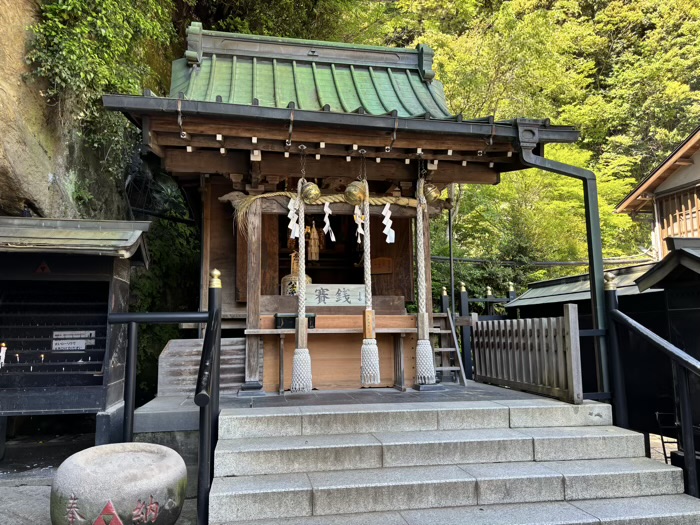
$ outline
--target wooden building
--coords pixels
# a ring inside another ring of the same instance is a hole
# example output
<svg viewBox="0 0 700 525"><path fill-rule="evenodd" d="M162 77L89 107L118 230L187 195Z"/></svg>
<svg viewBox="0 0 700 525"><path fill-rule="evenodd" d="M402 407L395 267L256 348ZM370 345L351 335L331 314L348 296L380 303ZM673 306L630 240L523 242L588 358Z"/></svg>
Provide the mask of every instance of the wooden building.
<svg viewBox="0 0 700 525"><path fill-rule="evenodd" d="M421 219L423 230L417 231L416 193L419 179L439 193L451 184L498 184L501 173L535 166L583 180L589 196L594 274L599 277L594 288L594 299L603 295L595 179L589 172L544 159L545 143L574 143L578 131L543 120L495 121L491 118L468 120L449 112L441 84L435 80L432 51L422 44L415 49L384 48L205 31L195 22L189 29L185 56L173 63L169 97L108 95L102 98L107 109L122 112L142 130L144 152L155 155L200 208L203 246L201 307L206 308L206 275L213 266L223 271L223 329L246 328L246 391L289 389L294 349L293 328L278 328L282 315L297 313L297 297L281 293L281 280L292 271L291 253L301 247L290 236L289 200L295 197L300 176L318 185L322 198L306 206L304 216L314 256L304 260L311 283L307 297L308 312L316 314L308 333L315 389L359 388L364 305L360 299L363 281L362 251L356 240L356 209L342 198L349 185L365 174L370 194L371 282L381 374L380 386L412 387L415 379L416 315L407 313L407 304L417 302L416 273L422 268L430 279L430 220L451 204L437 199ZM385 229L388 209L396 242L388 243ZM432 313L430 282L423 309ZM326 217L336 240L323 233Z"/></svg>
<svg viewBox="0 0 700 525"><path fill-rule="evenodd" d="M658 166L639 183L623 200L616 208L616 213L628 213L634 218L652 217L653 224L652 241L656 256L660 260L671 251L665 239L676 237L700 238L700 217L698 213L700 206L700 129L697 128Z"/></svg>
<svg viewBox="0 0 700 525"><path fill-rule="evenodd" d="M96 414L96 445L119 440L123 418L126 353L126 325L108 325L107 315L128 311L130 272L132 264L148 265L148 255L142 234L150 228L150 222L67 220L19 217L0 217L0 458L8 417L59 414Z"/></svg>

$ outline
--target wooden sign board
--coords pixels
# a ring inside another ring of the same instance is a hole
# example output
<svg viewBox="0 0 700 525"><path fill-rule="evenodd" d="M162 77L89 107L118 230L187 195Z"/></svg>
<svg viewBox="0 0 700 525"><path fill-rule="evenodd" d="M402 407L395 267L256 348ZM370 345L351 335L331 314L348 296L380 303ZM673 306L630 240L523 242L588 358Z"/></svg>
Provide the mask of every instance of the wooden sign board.
<svg viewBox="0 0 700 525"><path fill-rule="evenodd" d="M371 273L374 275L378 275L389 274L393 273L393 259L390 257L379 257L371 260Z"/></svg>
<svg viewBox="0 0 700 525"><path fill-rule="evenodd" d="M308 306L320 307L329 306L327 307L348 306L365 306L365 289L364 285L350 284L307 284L306 291L306 302Z"/></svg>

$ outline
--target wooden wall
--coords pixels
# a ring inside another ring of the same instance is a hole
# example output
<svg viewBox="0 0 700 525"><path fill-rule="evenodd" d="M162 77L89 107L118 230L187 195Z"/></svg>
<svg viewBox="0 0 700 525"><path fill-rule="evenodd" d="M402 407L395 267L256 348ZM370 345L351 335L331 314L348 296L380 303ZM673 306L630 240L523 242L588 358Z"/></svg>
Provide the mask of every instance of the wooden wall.
<svg viewBox="0 0 700 525"><path fill-rule="evenodd" d="M373 294L380 296L403 296L406 302L414 301L413 254L413 218L392 218L393 222L392 227L395 231L395 243L391 244L386 243L383 231L382 216L371 216L370 225L372 259L387 258L391 261L388 273L376 263L372 268Z"/></svg>
<svg viewBox="0 0 700 525"><path fill-rule="evenodd" d="M310 333L308 337L308 345L312 363L313 387L319 390L348 390L361 388L360 375L362 334L318 334ZM277 392L279 385L279 335L264 336L263 377L263 387L266 392ZM394 387L394 337L402 337L397 334L377 334L377 340L379 348L381 383L375 387ZM415 382L415 356L416 334L403 335L405 384L410 387ZM361 326L362 316L318 315L317 320L317 328L355 328ZM284 341L285 389L290 389L295 340L294 334L287 334ZM377 327L415 327L415 316L377 316ZM261 328L272 328L272 317L265 316L261 320Z"/></svg>
<svg viewBox="0 0 700 525"><path fill-rule="evenodd" d="M231 182L223 178L215 179L210 178L205 183L202 189L203 208L204 212L202 239L202 287L200 297L200 303L203 310L207 309L209 275L210 269L217 268L222 272L222 304L224 316L236 310L234 291L236 260L233 219L233 207L228 203L220 203L218 198L230 192Z"/></svg>
<svg viewBox="0 0 700 525"><path fill-rule="evenodd" d="M278 295L280 291L278 229L278 216L274 215L262 214L261 262L261 294L266 295ZM246 302L247 288L247 257L248 247L246 238L236 229L236 276L235 299L240 302Z"/></svg>
<svg viewBox="0 0 700 525"><path fill-rule="evenodd" d="M700 237L700 217L698 213L700 209L700 188L694 187L685 190L662 196L656 198L658 212L657 227L660 232L661 250L661 256L665 256L668 252L664 239L668 237L688 237L695 238Z"/></svg>

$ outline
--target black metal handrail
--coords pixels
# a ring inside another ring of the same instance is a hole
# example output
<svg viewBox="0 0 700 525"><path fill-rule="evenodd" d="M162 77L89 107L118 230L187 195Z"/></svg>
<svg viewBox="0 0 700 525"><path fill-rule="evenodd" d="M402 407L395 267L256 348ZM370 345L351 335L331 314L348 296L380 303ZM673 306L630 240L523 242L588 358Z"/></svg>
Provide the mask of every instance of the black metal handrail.
<svg viewBox="0 0 700 525"><path fill-rule="evenodd" d="M616 325L623 327L666 355L672 362L674 370L674 380L678 395L680 407L679 414L682 440L684 451L684 464L687 477L687 493L695 497L700 497L698 483L689 382L689 372L700 377L700 362L682 350L634 320L617 309L616 298L608 302L615 306L609 310L610 318L613 322L610 327L612 333L610 339L613 376L614 394L613 398L616 406L616 416L622 415L623 423L627 422L627 404L624 383L624 371L620 358L617 337L615 330Z"/></svg>
<svg viewBox="0 0 700 525"><path fill-rule="evenodd" d="M214 269L211 273L208 301L209 308L207 312L157 312L113 313L108 316L108 324L128 324L128 343L125 376L124 403L123 442L133 442L133 424L135 405L136 368L138 344L138 324L207 323L195 393L195 403L200 407L199 422L199 456L198 475L197 520L198 525L208 525L209 494L212 480L214 451L218 438L219 406L219 389L222 309L220 272Z"/></svg>
<svg viewBox="0 0 700 525"><path fill-rule="evenodd" d="M212 392L211 387L212 380L214 352L217 332L220 332L221 326L221 322L220 307L218 308L219 312L215 312L216 308L210 308L211 315L206 327L200 364L196 385L194 401L197 406L204 407L210 403Z"/></svg>
<svg viewBox="0 0 700 525"><path fill-rule="evenodd" d="M612 319L632 330L643 339L661 351L678 364L700 377L700 361L691 356L671 343L667 341L625 314L618 310L612 310L611 315Z"/></svg>
<svg viewBox="0 0 700 525"><path fill-rule="evenodd" d="M110 313L106 321L110 324L128 324L127 337L128 341L125 368L124 403L123 432L122 438L124 442L133 442L133 424L135 408L135 400L138 342L138 324L162 324L199 323L208 322L209 312L130 312L128 313Z"/></svg>
<svg viewBox="0 0 700 525"><path fill-rule="evenodd" d="M211 274L208 299L209 311L209 319L206 328L195 391L195 404L200 407L199 418L199 453L197 499L197 525L208 525L209 496L214 470L214 451L218 441L219 407L220 354L221 344L221 324L222 310L220 273L214 269Z"/></svg>

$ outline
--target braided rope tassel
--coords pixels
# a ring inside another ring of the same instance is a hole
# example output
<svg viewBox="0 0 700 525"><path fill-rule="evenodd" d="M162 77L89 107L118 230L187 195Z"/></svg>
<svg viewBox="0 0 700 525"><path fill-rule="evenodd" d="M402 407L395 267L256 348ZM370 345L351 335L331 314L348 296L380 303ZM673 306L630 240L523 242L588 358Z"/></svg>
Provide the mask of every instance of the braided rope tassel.
<svg viewBox="0 0 700 525"><path fill-rule="evenodd" d="M372 292L371 267L369 189L366 179L364 180L365 192L367 196L363 203L364 227L364 243L363 248L364 270L365 298L366 305L365 318L365 330L363 342L361 349L361 381L362 385L380 384L380 372L378 351L378 347L374 331L374 313L372 309Z"/></svg>
<svg viewBox="0 0 700 525"><path fill-rule="evenodd" d="M436 380L433 349L429 339L429 316L425 305L426 296L425 255L424 244L424 211L427 205L423 191L424 179L420 176L417 182L417 194L418 204L416 209L417 261L417 276L418 310L417 322L418 338L416 348L416 383L421 384L435 384Z"/></svg>
<svg viewBox="0 0 700 525"><path fill-rule="evenodd" d="M306 302L306 285L305 262L306 256L305 237L305 205L301 195L302 185L305 181L303 177L299 179L297 195L297 209L299 229L299 262L298 289L297 346L295 350L293 359L291 392L308 392L312 390L312 382L311 359L307 345Z"/></svg>

